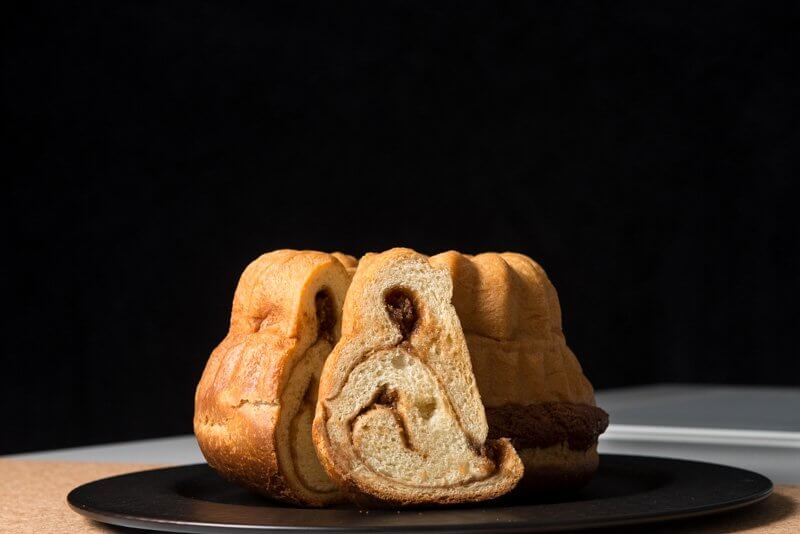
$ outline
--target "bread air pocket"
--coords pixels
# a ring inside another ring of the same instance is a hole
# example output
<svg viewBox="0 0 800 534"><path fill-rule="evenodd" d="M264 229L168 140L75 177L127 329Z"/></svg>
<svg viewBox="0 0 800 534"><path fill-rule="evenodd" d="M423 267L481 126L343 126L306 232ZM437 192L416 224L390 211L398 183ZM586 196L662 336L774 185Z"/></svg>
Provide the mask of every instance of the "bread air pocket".
<svg viewBox="0 0 800 534"><path fill-rule="evenodd" d="M342 500L342 496L317 459L311 436L311 425L317 398L317 386L324 361L339 338L341 330L341 310L351 277L340 261L332 255L319 252L280 250L263 255L245 269L235 293L229 333L212 353L196 391L194 429L200 447L210 466L224 477L267 496L296 504L321 506Z"/></svg>
<svg viewBox="0 0 800 534"><path fill-rule="evenodd" d="M424 256L407 249L394 249L384 253L368 255L361 259L342 311L342 337L327 360L322 373L313 431L317 453L327 473L349 497L361 504L393 504L398 505L469 502L495 498L511 490L522 476L522 464L508 440L487 441L487 424L460 324L451 302L452 282L446 269L434 268Z"/></svg>

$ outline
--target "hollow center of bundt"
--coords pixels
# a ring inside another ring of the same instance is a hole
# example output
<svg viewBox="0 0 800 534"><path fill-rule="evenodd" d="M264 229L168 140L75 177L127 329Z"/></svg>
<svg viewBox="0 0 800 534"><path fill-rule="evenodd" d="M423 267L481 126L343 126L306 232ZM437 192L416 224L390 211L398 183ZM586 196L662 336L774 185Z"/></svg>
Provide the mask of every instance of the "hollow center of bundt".
<svg viewBox="0 0 800 534"><path fill-rule="evenodd" d="M392 321L398 328L402 335L404 340L408 338L415 328L418 316L413 297L408 290L401 288L393 288L387 292L384 298L387 313Z"/></svg>
<svg viewBox="0 0 800 534"><path fill-rule="evenodd" d="M333 343L334 333L334 327L336 323L336 315L334 308L333 301L327 289L321 289L315 296L315 302L316 316L318 328L318 337Z"/></svg>

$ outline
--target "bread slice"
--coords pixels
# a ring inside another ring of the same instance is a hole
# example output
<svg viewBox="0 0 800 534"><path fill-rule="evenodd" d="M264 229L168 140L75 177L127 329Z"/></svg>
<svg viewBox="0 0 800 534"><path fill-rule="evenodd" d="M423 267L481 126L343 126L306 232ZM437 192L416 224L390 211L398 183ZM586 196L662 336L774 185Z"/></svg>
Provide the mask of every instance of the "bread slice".
<svg viewBox="0 0 800 534"><path fill-rule="evenodd" d="M245 269L235 293L229 331L225 339L212 353L196 391L194 429L200 447L210 466L224 477L265 495L291 503L319 506L339 501L343 497L318 462L311 437L311 425L317 397L317 386L324 361L341 335L341 310L351 278L342 263L331 255L319 252L280 250L260 256Z"/></svg>
<svg viewBox="0 0 800 534"><path fill-rule="evenodd" d="M509 437L525 465L525 475L520 487L547 492L574 489L588 482L598 467L597 440L608 424L608 415L595 405L594 392L577 359L567 345L562 331L561 312L556 290L539 264L525 255L513 253L487 253L470 256L451 251L430 258L431 264L448 268L454 283L453 302L463 327L477 382L486 410L490 437Z"/></svg>
<svg viewBox="0 0 800 534"><path fill-rule="evenodd" d="M427 258L409 249L395 249L379 254L368 254L360 262L344 305L342 338L326 362L322 374L313 431L314 440L320 460L330 477L354 500L362 505L381 504L404 505L479 501L497 497L511 490L522 475L522 463L507 440L487 441L487 424L458 317L451 303L452 281L446 269L432 267Z"/></svg>

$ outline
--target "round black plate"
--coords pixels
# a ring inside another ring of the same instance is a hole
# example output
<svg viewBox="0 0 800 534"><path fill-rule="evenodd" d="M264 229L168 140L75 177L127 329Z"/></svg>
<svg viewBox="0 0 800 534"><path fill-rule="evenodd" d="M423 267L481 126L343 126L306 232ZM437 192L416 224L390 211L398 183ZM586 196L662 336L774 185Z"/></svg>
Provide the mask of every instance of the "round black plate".
<svg viewBox="0 0 800 534"><path fill-rule="evenodd" d="M361 511L349 505L325 509L302 509L261 498L221 479L206 464L200 464L145 471L103 479L76 488L66 497L73 510L95 520L121 526L177 532L214 532L350 531L402 530L429 531L547 531L645 523L717 513L754 503L767 497L772 491L772 481L761 475L740 469L712 464L671 459L602 454L599 470L592 482L580 492L556 502L541 502L519 493L491 502L447 508Z"/></svg>

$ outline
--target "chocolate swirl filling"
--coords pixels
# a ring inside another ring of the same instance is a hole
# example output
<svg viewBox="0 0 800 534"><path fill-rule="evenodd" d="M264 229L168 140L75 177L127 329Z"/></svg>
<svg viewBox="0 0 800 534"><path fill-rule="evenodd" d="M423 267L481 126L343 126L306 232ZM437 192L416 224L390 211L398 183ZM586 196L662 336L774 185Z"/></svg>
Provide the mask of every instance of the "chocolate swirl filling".
<svg viewBox="0 0 800 534"><path fill-rule="evenodd" d="M608 425L608 414L600 408L588 405L558 402L552 402L526 406L510 405L486 409L486 415L489 427L489 440L504 437L509 438L516 449L533 448L544 448L566 442L571 450L584 451L595 445L600 434L604 432Z"/></svg>

